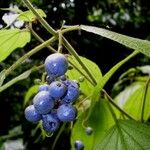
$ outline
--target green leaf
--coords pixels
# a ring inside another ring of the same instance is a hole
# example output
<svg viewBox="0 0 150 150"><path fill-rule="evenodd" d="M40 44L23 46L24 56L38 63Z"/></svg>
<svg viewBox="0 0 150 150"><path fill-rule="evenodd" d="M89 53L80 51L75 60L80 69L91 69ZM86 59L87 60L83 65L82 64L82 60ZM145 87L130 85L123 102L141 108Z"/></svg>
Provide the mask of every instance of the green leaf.
<svg viewBox="0 0 150 150"><path fill-rule="evenodd" d="M6 89L19 81L24 79L28 78L31 73L32 70L27 70L29 71L26 71L20 75L8 82L2 86L0 88L0 92L4 91Z"/></svg>
<svg viewBox="0 0 150 150"><path fill-rule="evenodd" d="M143 101L143 96L145 88L145 83L143 82L136 82L134 83L133 83L129 86L123 91L115 98L116 103L122 108L129 114L134 118L138 120L141 120L142 107ZM144 110L144 114L143 118L146 122L150 117L150 103L149 99L150 91L150 85L149 85L147 90L146 97L145 105Z"/></svg>
<svg viewBox="0 0 150 150"><path fill-rule="evenodd" d="M24 29L23 30L17 29L2 29L4 30L0 30L0 62L6 59L15 49L24 47L29 41L30 43L30 39L31 37L30 32Z"/></svg>
<svg viewBox="0 0 150 150"><path fill-rule="evenodd" d="M103 141L98 144L95 148L94 150L131 150L149 150L150 148L150 126L138 122L126 120L127 121L119 120L116 125L111 128L108 132L106 136L103 140Z"/></svg>
<svg viewBox="0 0 150 150"><path fill-rule="evenodd" d="M148 56L150 56L150 50L149 52L150 47L150 43L149 41L136 38L135 38L128 36L124 35L114 32L101 28L90 26L81 25L81 29L85 31L90 32L95 34L100 35L107 38L117 42L132 49L136 50Z"/></svg>
<svg viewBox="0 0 150 150"><path fill-rule="evenodd" d="M5 80L5 71L7 70L2 70L0 73L0 87L2 85L4 80Z"/></svg>
<svg viewBox="0 0 150 150"><path fill-rule="evenodd" d="M86 112L81 114L77 120L74 126L73 127L71 135L71 141L72 147L73 149L75 140L79 140L83 141L85 149L86 150L93 150L93 147L95 147L95 144L101 140L105 135L107 130L108 130L114 125L114 121L107 105L106 100L102 99L101 99L97 102L96 102L92 110L92 112L87 121L85 122L87 123L86 125L91 127L93 128L93 132L90 136L86 134L85 129L83 126L83 122L85 119L87 115Z"/></svg>
<svg viewBox="0 0 150 150"><path fill-rule="evenodd" d="M35 85L31 87L30 87L26 94L25 95L24 102L24 106L28 103L31 98L38 92L39 85Z"/></svg>
<svg viewBox="0 0 150 150"><path fill-rule="evenodd" d="M25 21L28 22L32 22L36 20L38 18L32 13L33 12L29 10L21 13L20 14L17 18L17 20ZM37 13L38 12L41 17L46 17L46 15L43 10L39 9L36 9Z"/></svg>
<svg viewBox="0 0 150 150"><path fill-rule="evenodd" d="M89 69L94 75L97 82L102 78L102 74L98 66L93 62L86 58L80 56L80 58ZM94 88L94 87L85 77L83 82L80 82L80 89L85 96L87 96L91 94ZM72 69L67 71L66 75L70 78L68 79L77 80L81 77L83 76L79 71L74 68ZM81 66L74 57L70 56L68 58L70 62L76 66L76 68L77 68L82 71L85 75L87 75L85 71L83 70Z"/></svg>
<svg viewBox="0 0 150 150"><path fill-rule="evenodd" d="M91 114L93 109L92 109L95 103L95 102L99 100L101 94L100 92L108 81L112 76L120 67L134 56L138 53L134 52L127 57L118 63L107 72L101 79L95 87L93 92L92 94L92 98L91 98L92 100L91 107L88 113L89 116Z"/></svg>

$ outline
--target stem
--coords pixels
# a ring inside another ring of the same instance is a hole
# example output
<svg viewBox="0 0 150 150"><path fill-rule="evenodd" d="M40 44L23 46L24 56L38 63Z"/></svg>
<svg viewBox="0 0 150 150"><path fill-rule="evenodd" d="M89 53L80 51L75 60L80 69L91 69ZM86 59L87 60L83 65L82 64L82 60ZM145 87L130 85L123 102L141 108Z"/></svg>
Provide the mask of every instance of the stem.
<svg viewBox="0 0 150 150"><path fill-rule="evenodd" d="M145 88L143 97L142 101L143 101L142 105L141 118L141 122L144 122L144 113L146 100L146 96L148 88L150 81L150 77L149 77L146 82L145 84Z"/></svg>
<svg viewBox="0 0 150 150"><path fill-rule="evenodd" d="M79 63L88 75L91 79L95 86L97 83L94 76L92 74L88 68L82 61L79 56L74 49L67 40L63 37L62 36L62 40L63 44L69 52L69 53L75 57L75 58Z"/></svg>
<svg viewBox="0 0 150 150"><path fill-rule="evenodd" d="M34 54L41 50L42 49L56 40L57 38L53 36L53 37L41 44L34 48L19 59L11 66L6 70L5 75L6 76L7 76L14 70L19 66L20 66L23 61L30 57Z"/></svg>
<svg viewBox="0 0 150 150"><path fill-rule="evenodd" d="M54 141L52 146L52 150L54 150L54 149L59 138L65 127L66 123L64 123L57 134L57 135Z"/></svg>
<svg viewBox="0 0 150 150"><path fill-rule="evenodd" d="M32 26L28 26L28 28L36 39L40 42L42 43L46 42L33 30ZM51 52L56 53L57 52L54 48L49 45L50 46L46 46Z"/></svg>
<svg viewBox="0 0 150 150"><path fill-rule="evenodd" d="M22 0L28 8L29 9L30 9L37 18L39 21L47 31L53 35L56 35L56 31L42 18L36 10L29 0Z"/></svg>
<svg viewBox="0 0 150 150"><path fill-rule="evenodd" d="M117 105L114 101L104 89L102 89L103 92L107 97L110 103L123 114L127 117L132 120L134 120L134 118L133 118L127 113Z"/></svg>
<svg viewBox="0 0 150 150"><path fill-rule="evenodd" d="M62 34L60 29L58 32L59 38L58 49L58 53L61 53L62 51Z"/></svg>
<svg viewBox="0 0 150 150"><path fill-rule="evenodd" d="M66 27L67 28L62 30L62 34L66 33L66 32L74 31L74 30L80 30L81 29L79 25L75 25L75 26L68 26L68 27ZM65 26L64 27L65 27Z"/></svg>

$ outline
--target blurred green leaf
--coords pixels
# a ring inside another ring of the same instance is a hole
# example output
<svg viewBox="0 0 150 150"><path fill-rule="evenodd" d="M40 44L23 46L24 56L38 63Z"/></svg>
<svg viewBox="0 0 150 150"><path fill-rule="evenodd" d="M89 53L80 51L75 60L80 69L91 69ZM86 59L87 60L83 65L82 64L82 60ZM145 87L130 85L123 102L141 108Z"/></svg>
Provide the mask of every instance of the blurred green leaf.
<svg viewBox="0 0 150 150"><path fill-rule="evenodd" d="M10 136L14 136L21 135L23 133L22 130L21 125L14 127L13 129L9 130L9 134Z"/></svg>
<svg viewBox="0 0 150 150"><path fill-rule="evenodd" d="M97 102L96 102L92 110L92 112L88 119L85 123L87 123L86 125L91 127L93 128L93 132L90 136L86 134L85 129L82 124L85 119L87 115L87 112L81 114L77 120L74 126L73 127L71 135L71 140L72 148L74 147L74 143L76 140L80 140L83 141L85 149L92 150L94 149L92 148L96 146L94 145L101 140L102 140L105 135L107 130L111 128L114 124L114 121L107 105L106 100L102 99L101 99Z"/></svg>
<svg viewBox="0 0 150 150"><path fill-rule="evenodd" d="M144 74L149 74L150 76L150 65L143 65L145 66L141 66L135 67L142 72Z"/></svg>
<svg viewBox="0 0 150 150"><path fill-rule="evenodd" d="M145 83L143 82L134 82L118 95L115 99L116 103L122 108L129 114L134 118L138 120L141 120L142 106L143 102L143 98L145 87ZM150 103L149 99L150 91L150 85L148 85L148 89L147 89L145 105L144 110L144 116L143 118L146 122L149 119L150 115Z"/></svg>
<svg viewBox="0 0 150 150"><path fill-rule="evenodd" d="M0 87L2 85L4 80L5 80L5 71L7 70L2 70L0 73Z"/></svg>
<svg viewBox="0 0 150 150"><path fill-rule="evenodd" d="M135 38L128 36L124 35L114 32L101 28L90 26L81 25L81 29L85 31L90 32L95 34L100 35L107 38L117 42L130 48L138 51L148 56L150 56L150 50L149 52L150 47L150 43L149 41L136 38Z"/></svg>
<svg viewBox="0 0 150 150"><path fill-rule="evenodd" d="M103 141L98 144L94 149L95 150L149 150L150 148L150 126L138 122L126 120L126 121L121 120L116 122L117 124L110 129L106 136L103 140Z"/></svg>
<svg viewBox="0 0 150 150"><path fill-rule="evenodd" d="M39 85L33 85L35 86L31 86L27 92L26 92L24 100L24 106L28 103L31 98L38 92Z"/></svg>
<svg viewBox="0 0 150 150"><path fill-rule="evenodd" d="M2 86L0 88L0 92L4 91L6 89L19 81L27 78L28 76L29 78L29 74L30 75L32 70L28 70L26 71L20 75L16 77Z"/></svg>
<svg viewBox="0 0 150 150"><path fill-rule="evenodd" d="M29 11L25 11L21 13L20 14L17 18L17 20L25 21L28 22L32 22L36 20L38 18L31 12L33 11L27 10ZM36 9L36 10L39 14L41 17L46 17L46 16L45 12L41 9Z"/></svg>
<svg viewBox="0 0 150 150"><path fill-rule="evenodd" d="M6 59L15 49L24 47L29 41L30 43L30 39L31 37L30 32L24 29L23 30L17 29L4 29L0 30L0 62Z"/></svg>
<svg viewBox="0 0 150 150"><path fill-rule="evenodd" d="M97 82L102 78L102 74L99 68L95 63L88 59L80 56L80 58L88 68L94 75ZM94 87L85 77L83 82L80 82L80 89L82 92L83 93L87 96L91 94L94 88ZM67 71L66 75L70 78L68 79L77 80L81 77L83 76L79 71L74 68L72 69ZM77 68L82 71L85 75L87 75L85 71L83 70L81 66L74 57L70 56L68 58L70 62L76 66L76 68Z"/></svg>

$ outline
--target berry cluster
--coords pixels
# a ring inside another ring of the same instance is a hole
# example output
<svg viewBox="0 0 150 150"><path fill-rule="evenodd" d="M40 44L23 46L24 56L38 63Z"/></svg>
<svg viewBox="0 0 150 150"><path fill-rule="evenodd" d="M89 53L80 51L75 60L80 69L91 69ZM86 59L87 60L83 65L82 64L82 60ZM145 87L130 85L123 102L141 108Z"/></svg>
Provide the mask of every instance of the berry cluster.
<svg viewBox="0 0 150 150"><path fill-rule="evenodd" d="M28 121L33 122L37 122L41 120L42 120L42 124L43 128L46 132L48 132L52 133L57 130L61 121L64 122L70 122L75 120L77 112L75 107L71 104L79 97L79 86L77 82L73 80L68 80L65 75L66 72L68 68L68 62L66 58L63 54L57 53L51 55L46 58L45 63L45 69L48 75L47 78L47 83L49 84L44 84L39 87L39 90L33 100L33 105L28 106L25 110L25 116Z"/></svg>

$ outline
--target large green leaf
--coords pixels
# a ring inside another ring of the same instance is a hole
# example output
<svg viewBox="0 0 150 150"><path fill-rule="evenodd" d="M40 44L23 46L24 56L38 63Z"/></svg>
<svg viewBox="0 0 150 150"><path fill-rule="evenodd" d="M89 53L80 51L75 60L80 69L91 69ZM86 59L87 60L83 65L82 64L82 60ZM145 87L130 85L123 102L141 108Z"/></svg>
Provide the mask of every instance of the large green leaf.
<svg viewBox="0 0 150 150"><path fill-rule="evenodd" d="M2 29L4 30L0 30L0 62L6 59L15 49L23 47L29 42L31 37L30 32L25 29L22 30L18 29Z"/></svg>
<svg viewBox="0 0 150 150"><path fill-rule="evenodd" d="M86 58L80 56L80 58L89 69L94 75L97 82L102 78L102 74L98 66L93 62ZM91 94L94 88L94 87L85 77L83 81L84 82L80 82L80 89L85 96L87 96ZM78 80L79 78L83 76L79 71L74 68L72 69L67 71L67 75L70 79L74 80ZM85 75L87 75L85 71L83 70L81 66L74 57L70 56L68 58L70 62L76 66L76 68L77 68L82 71Z"/></svg>
<svg viewBox="0 0 150 150"><path fill-rule="evenodd" d="M137 38L135 38L128 36L124 35L114 32L101 28L90 26L81 25L81 29L85 31L94 33L95 34L100 35L107 38L117 42L128 47L132 49L137 50L144 54L148 56L150 56L150 42L146 40L142 40Z"/></svg>
<svg viewBox="0 0 150 150"><path fill-rule="evenodd" d="M134 83L133 83L129 86L123 91L115 98L116 103L129 114L135 118L135 119L140 120L141 118L142 111L143 99L144 92L145 88L145 83L143 82L138 83L140 82L136 82ZM143 118L145 121L149 119L150 117L150 102L149 98L150 92L150 85L149 85L147 90L146 97L145 105L144 110L144 114Z"/></svg>
<svg viewBox="0 0 150 150"><path fill-rule="evenodd" d="M127 57L118 63L107 72L101 79L95 87L93 91L91 99L92 99L91 107L88 114L89 115L92 113L93 107L95 104L95 102L99 100L101 92L100 94L100 92L108 81L112 76L120 67L134 56L138 53L134 52Z"/></svg>
<svg viewBox="0 0 150 150"><path fill-rule="evenodd" d="M81 115L80 115L75 124L72 130L71 137L71 141L72 147L73 149L75 140L79 140L83 141L85 148L85 150L93 150L93 148L97 142L101 140L105 135L107 130L111 128L112 125L113 127L114 122L110 111L107 105L106 100L101 99L97 102L96 102L92 110L92 112L90 116L86 122L87 123L86 125L91 127L93 128L93 132L90 136L86 134L85 129L86 128L83 128L82 124L85 119L87 115L86 112Z"/></svg>
<svg viewBox="0 0 150 150"><path fill-rule="evenodd" d="M21 13L20 14L17 18L17 20L26 21L27 22L31 22L37 19L37 18L33 13L31 10L27 10L29 11L25 11ZM46 15L43 10L39 9L35 10L38 12L41 17L46 17Z"/></svg>
<svg viewBox="0 0 150 150"><path fill-rule="evenodd" d="M102 142L101 142L96 146L94 150L149 150L150 148L150 126L138 122L126 120L127 121L119 120L116 125L111 128Z"/></svg>

